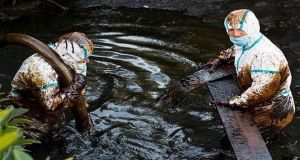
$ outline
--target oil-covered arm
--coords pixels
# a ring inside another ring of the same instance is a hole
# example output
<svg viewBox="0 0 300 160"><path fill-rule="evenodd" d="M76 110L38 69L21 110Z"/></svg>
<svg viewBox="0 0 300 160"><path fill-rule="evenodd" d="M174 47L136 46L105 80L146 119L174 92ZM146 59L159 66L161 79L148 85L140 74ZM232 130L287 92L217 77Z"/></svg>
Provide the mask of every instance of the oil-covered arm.
<svg viewBox="0 0 300 160"><path fill-rule="evenodd" d="M257 54L257 59L254 60L250 70L252 81L252 82L251 86L247 89L239 96L233 98L229 101L230 105L235 106L241 106L245 105L248 106L252 106L260 103L266 101L275 95L279 87L281 79L280 70L280 60L274 56L270 55L272 54L267 54L259 53L261 54Z"/></svg>
<svg viewBox="0 0 300 160"><path fill-rule="evenodd" d="M68 107L72 106L84 88L86 84L86 79L84 75L80 74L75 74L74 80L66 89L60 89L58 81L58 76L54 69L41 57L35 54L25 60L13 79L11 84L12 86L11 97L25 98L34 98L37 103L42 107L43 107L47 110L54 110L63 103L63 107Z"/></svg>
<svg viewBox="0 0 300 160"><path fill-rule="evenodd" d="M77 73L76 72L74 79L74 81L66 88L65 88L60 92L55 95L53 99L53 105L51 108L51 110L55 110L62 102L64 107L64 108L68 108L74 106L78 99L81 93L85 87L86 85L86 78L84 75Z"/></svg>
<svg viewBox="0 0 300 160"><path fill-rule="evenodd" d="M215 69L223 63L231 61L233 58L234 60L235 54L235 50L234 46L231 47L225 50L222 50L216 57L212 58L205 64L201 66L199 66L199 69L202 69L204 67L208 67L213 70Z"/></svg>

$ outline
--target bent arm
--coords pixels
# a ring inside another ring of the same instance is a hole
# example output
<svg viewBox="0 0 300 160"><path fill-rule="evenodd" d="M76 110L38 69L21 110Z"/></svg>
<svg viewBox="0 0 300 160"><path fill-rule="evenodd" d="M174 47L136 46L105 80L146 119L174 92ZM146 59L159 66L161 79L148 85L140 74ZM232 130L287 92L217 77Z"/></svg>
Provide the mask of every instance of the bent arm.
<svg viewBox="0 0 300 160"><path fill-rule="evenodd" d="M69 86L61 90L58 81L58 76L56 72L44 59L37 55L33 55L24 62L15 77L12 83L13 88L17 90L31 90L34 94L38 104L45 108L47 110L53 110L60 106L61 104L65 107L69 107L73 105L81 92L85 86L86 82L85 76L78 74L75 75L74 80Z"/></svg>
<svg viewBox="0 0 300 160"><path fill-rule="evenodd" d="M47 109L52 111L59 107L61 105L63 105L63 108L68 108L74 106L76 103L86 84L86 79L84 75L80 74L75 74L75 76L74 80L68 87L61 90L59 92L55 91L55 87L50 86L40 93L40 101L43 105L47 107Z"/></svg>
<svg viewBox="0 0 300 160"><path fill-rule="evenodd" d="M266 101L274 96L278 90L280 84L281 78L280 69L280 60L274 56L270 55L272 54L267 54L262 53L258 54L256 59L252 63L250 72L251 76L252 82L251 86L247 89L239 96L230 102L231 104L234 103L239 106L245 105L250 106L252 106Z"/></svg>
<svg viewBox="0 0 300 160"><path fill-rule="evenodd" d="M251 73L255 75L252 76L253 81L252 85L245 91L240 95L241 99L245 102L244 105L252 106L266 101L271 98L275 95L278 89L280 83L280 79L281 77L279 73L272 73L268 71L267 72L263 71L258 71L258 73Z"/></svg>
<svg viewBox="0 0 300 160"><path fill-rule="evenodd" d="M226 62L231 62L232 58L233 60L235 56L235 48L233 45L232 47L222 51L215 57L210 59L211 60L208 60L206 64L202 65L203 64L199 65L198 64L198 69L201 69L205 67L209 67L212 71L213 70L217 68L222 64Z"/></svg>

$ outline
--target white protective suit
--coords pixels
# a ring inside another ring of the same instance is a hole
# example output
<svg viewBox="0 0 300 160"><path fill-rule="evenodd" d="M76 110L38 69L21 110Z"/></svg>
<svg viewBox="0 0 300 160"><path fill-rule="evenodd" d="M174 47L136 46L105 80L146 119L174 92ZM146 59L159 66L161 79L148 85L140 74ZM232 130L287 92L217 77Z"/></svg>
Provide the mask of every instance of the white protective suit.
<svg viewBox="0 0 300 160"><path fill-rule="evenodd" d="M24 61L22 65L18 71L15 75L11 83L12 87L11 95L18 96L20 90L34 90L40 104L50 110L54 106L56 106L54 96L60 91L58 75L52 66L47 62L46 62L44 58L37 54L33 54L33 55L29 57ZM49 43L49 47L56 51L67 65L68 65L78 73L86 75L86 70L87 68L86 63L75 63L78 61L87 57L85 52L77 43L68 41L61 41L63 42L58 42L53 45Z"/></svg>
<svg viewBox="0 0 300 160"><path fill-rule="evenodd" d="M277 47L266 37L260 32L260 27L259 22L254 13L246 9L241 10L237 10L230 13L225 19L224 23L227 33L229 29L234 27L241 30L245 31L248 37L246 45L242 46L235 45L227 50L222 51L218 57L223 60L228 61L234 57L234 65L236 70L238 83L242 92L241 95L232 98L229 102L231 105L242 106L249 106L250 110L254 118L264 137L270 137L278 133L293 120L295 109L293 98L290 88L291 82L291 75L287 60L281 50Z"/></svg>
<svg viewBox="0 0 300 160"><path fill-rule="evenodd" d="M36 53L27 58L23 63L11 82L12 89L10 93L10 98L22 98L20 103L26 103L21 105L22 106L30 109L26 116L35 122L28 127L33 130L46 133L50 131L57 122L60 115L54 112L56 108L66 104L64 100L66 97L63 93L62 89L60 88L58 75L52 66L42 57ZM86 76L87 66L85 62L77 63L82 60L86 60L91 52L93 51L93 45L91 41L86 38L84 34L77 32L72 32L71 34L66 34L64 38L53 44L47 45L54 50L67 65L77 73L81 74L83 77ZM81 45L67 38L71 35L74 40L74 36L78 42L83 42ZM34 137L40 137L37 135L30 135Z"/></svg>

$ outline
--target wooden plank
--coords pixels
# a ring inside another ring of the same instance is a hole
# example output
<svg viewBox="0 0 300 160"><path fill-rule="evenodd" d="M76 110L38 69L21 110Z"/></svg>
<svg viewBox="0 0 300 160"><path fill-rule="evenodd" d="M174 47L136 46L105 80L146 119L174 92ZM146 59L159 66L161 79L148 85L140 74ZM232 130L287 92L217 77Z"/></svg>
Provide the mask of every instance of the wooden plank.
<svg viewBox="0 0 300 160"><path fill-rule="evenodd" d="M239 160L248 160L259 159L268 160L272 159L264 141L257 127L256 126L254 121L249 113L238 110L233 110L227 107L221 105L217 105L217 109L223 123L227 136L228 136L236 157ZM226 99L227 100L231 98L235 94L239 93L239 89L231 76L225 78L214 81L207 84L212 97L214 101L222 99Z"/></svg>
<svg viewBox="0 0 300 160"><path fill-rule="evenodd" d="M262 159L267 160L272 159L264 141L251 116L247 112L243 112L238 110L233 110L227 107L218 104L217 108L227 134L237 159L239 160ZM222 67L211 73L208 69L203 69L194 73L193 74L182 79L179 84L169 88L159 99L156 106L167 106L171 107L177 103L178 99L193 90L204 84L207 84L214 101L222 99L226 99L227 100L238 93L239 93L239 89L236 84L231 75L231 72L226 69Z"/></svg>

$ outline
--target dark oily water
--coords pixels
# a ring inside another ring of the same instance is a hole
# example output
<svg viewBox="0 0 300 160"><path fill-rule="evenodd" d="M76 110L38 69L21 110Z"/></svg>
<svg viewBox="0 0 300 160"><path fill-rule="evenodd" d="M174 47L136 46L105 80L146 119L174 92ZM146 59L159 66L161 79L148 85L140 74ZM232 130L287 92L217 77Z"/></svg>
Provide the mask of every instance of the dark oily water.
<svg viewBox="0 0 300 160"><path fill-rule="evenodd" d="M223 29L212 27L204 24L197 17L185 16L179 12L175 12L140 9L124 9L114 10L92 8L94 9L79 10L58 16L52 12L47 15L26 17L3 27L1 33L12 32L21 32L29 34L49 43L52 38L66 32L73 31L81 31L87 33L92 39L95 45L95 53L91 58L88 68L88 84L86 90L90 113L94 124L95 134L91 136L79 134L74 127L74 121L69 121L53 136L45 139L42 145L32 147L32 151L36 159L44 159L48 154L54 159L62 159L72 155L80 159L230 159L234 158L232 151L223 151L220 146L220 141L224 133L222 125L216 112L209 104L209 94L205 87L200 88L187 95L178 108L174 110L155 108L153 102L156 97L162 94L171 80L178 80L196 71L194 62L204 62L210 56L230 45ZM275 159L279 159L299 154L300 147L297 141L300 137L296 133L300 131L299 120L296 118L294 123L285 134L267 145ZM30 51L25 51L18 47L7 47L0 51L1 64L0 81L4 86L5 91L10 90L8 85L17 69L25 58L30 55ZM292 72L296 77L300 75L300 68ZM13 64L10 59L17 59Z"/></svg>

